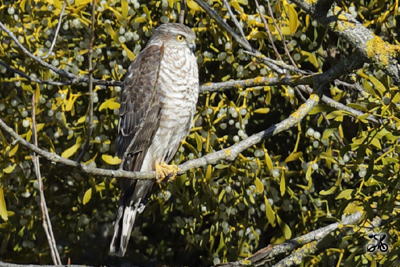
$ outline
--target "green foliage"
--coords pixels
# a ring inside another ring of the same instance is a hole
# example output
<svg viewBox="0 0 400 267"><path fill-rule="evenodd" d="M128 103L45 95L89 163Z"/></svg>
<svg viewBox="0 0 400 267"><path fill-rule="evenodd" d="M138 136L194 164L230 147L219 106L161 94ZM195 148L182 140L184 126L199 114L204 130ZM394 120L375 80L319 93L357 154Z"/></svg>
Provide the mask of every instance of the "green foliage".
<svg viewBox="0 0 400 267"><path fill-rule="evenodd" d="M214 166L204 166L177 177L175 182L161 185L152 196L148 207L136 223L128 250L128 259L136 264L207 265L241 259L270 244L277 244L317 229L356 211L362 211L364 223L356 226L352 235L341 235L339 230L323 241L329 246L319 248L304 262L310 265L344 263L355 266L398 261L399 249L399 143L399 88L375 66L366 66L355 73L343 75L342 80L362 87L359 93L353 87L331 84L326 93L336 100L366 114L358 117L348 112L323 105L317 106L298 126L244 150L233 162L222 161ZM100 264L117 264L117 260L107 257L119 195L118 181L84 174L79 171L40 158L47 202L59 251L64 264L69 257L73 263ZM199 98L194 127L173 160L177 164L229 147L286 118L303 103L293 87L286 86L259 86L202 94ZM38 139L39 147L71 159L77 159L86 138L88 106L88 89L86 84L59 86L31 83L0 65L0 117L26 140L31 141L31 97L36 94ZM14 262L51 263L48 245L43 230L37 183L29 151L17 144L5 133L0 133L0 223L0 259ZM96 19L94 49L95 78L121 81L130 63L146 44L154 28L163 23L177 21L180 10L180 0L150 1L146 4L135 0L96 0ZM203 11L192 1L188 1L186 21L198 35L198 58L201 83L278 76L265 65L246 55L241 47ZM289 53L300 67L313 71L324 71L353 52L351 47L296 7L282 0L273 5L274 15L286 42ZM38 57L47 54L58 22L62 1L31 1L21 0L1 3L0 14L2 21L28 50ZM90 36L91 6L88 0L68 0L60 31L54 51L46 61L61 69L84 77L88 77L88 52ZM94 123L92 140L83 160L89 167L117 168L119 161L114 157L119 95L122 88L117 86L104 89L96 85L94 100ZM395 31L398 7L395 1L340 1L340 7L359 19L376 34L382 36L390 43L395 43ZM253 1L237 0L230 3L251 44L268 57L276 58ZM11 66L41 80L64 81L62 77L26 56L4 32L0 32L0 59ZM372 230L389 232L391 245L388 254L365 254L366 230L360 226L370 225L376 214L388 222ZM278 50L284 51L279 33L263 2L259 0ZM221 1L207 1L223 19L229 20L229 16ZM381 124L371 124L366 118L373 114ZM286 53L281 52L284 62L290 62Z"/></svg>

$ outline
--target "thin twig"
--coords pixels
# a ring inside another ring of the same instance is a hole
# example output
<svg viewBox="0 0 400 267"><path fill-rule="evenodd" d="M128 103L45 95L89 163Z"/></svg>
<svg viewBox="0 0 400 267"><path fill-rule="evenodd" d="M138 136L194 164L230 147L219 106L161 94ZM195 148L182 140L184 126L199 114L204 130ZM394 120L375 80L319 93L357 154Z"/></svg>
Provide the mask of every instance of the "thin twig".
<svg viewBox="0 0 400 267"><path fill-rule="evenodd" d="M181 10L179 19L179 23L184 24L184 20L186 7L186 0L181 0Z"/></svg>
<svg viewBox="0 0 400 267"><path fill-rule="evenodd" d="M50 217L48 211L43 189L43 183L40 170L40 166L39 159L35 152L33 150L33 162L36 175L38 181L40 196L40 202L42 213L43 226L49 245L51 255L54 265L61 265L61 262L53 232ZM34 146L38 148L37 139L36 122L35 118L36 114L36 104L35 93L32 96L32 135Z"/></svg>
<svg viewBox="0 0 400 267"><path fill-rule="evenodd" d="M282 60L282 59L279 52L277 50L276 46L275 46L272 34L268 26L268 24L263 14L262 13L261 9L257 0L255 0L255 3L259 12L260 18L262 19L264 26L264 27L268 35L270 42L277 57L281 62Z"/></svg>
<svg viewBox="0 0 400 267"><path fill-rule="evenodd" d="M215 20L218 25L224 29L241 45L247 50L251 51L257 55L262 56L262 54L257 50L252 47L247 41L248 40L243 40L240 35L239 35L221 18L220 17L207 3L202 0L194 0L211 18ZM265 64L271 69L275 72L279 74L284 74L285 70L281 69L278 64L270 64L272 63L266 61Z"/></svg>
<svg viewBox="0 0 400 267"><path fill-rule="evenodd" d="M51 46L48 52L45 56L44 56L40 58L45 59L50 56L55 45L58 35L59 31L61 26L62 18L64 14L65 9L67 0L64 0L61 12L60 12L58 24L56 30L53 41L52 42Z"/></svg>
<svg viewBox="0 0 400 267"><path fill-rule="evenodd" d="M36 82L34 83L53 85L58 86L62 86L69 85L73 84L72 80L66 81L67 82L48 81L43 80L32 77L21 71L13 68L1 60L0 61L0 65L2 65L12 72L16 73L22 77L26 79L30 82Z"/></svg>
<svg viewBox="0 0 400 267"><path fill-rule="evenodd" d="M288 50L286 45L285 40L280 29L279 24L278 26L274 17L273 13L269 0L267 0L267 4L269 11L270 15L275 26L279 34L282 41L282 42L285 52L288 56L293 66L295 66L297 69L297 66L290 54Z"/></svg>
<svg viewBox="0 0 400 267"><path fill-rule="evenodd" d="M264 63L269 64L268 66L270 66L272 64L280 68L303 74L310 74L310 72L302 70L296 67L289 65L288 65L282 61L277 61L269 58L262 54L256 53L249 51L244 51L244 53L248 54L257 58L257 59L261 59Z"/></svg>
<svg viewBox="0 0 400 267"><path fill-rule="evenodd" d="M89 147L90 142L92 133L93 121L93 52L94 34L95 12L95 0L92 0L92 11L91 32L90 43L88 52L89 60L89 118L87 132L86 140L81 152L76 161L79 163L82 159L86 151Z"/></svg>
<svg viewBox="0 0 400 267"><path fill-rule="evenodd" d="M28 56L43 66L66 78L70 79L70 80L69 84L88 83L89 79L85 77L75 75L75 74L66 71L62 69L60 69L48 63L41 58L34 55L30 52L21 44L13 33L0 21L0 28L8 34L9 36L22 51ZM106 81L97 79L93 79L93 84L105 87L114 86L120 86L122 82L116 81Z"/></svg>
<svg viewBox="0 0 400 267"><path fill-rule="evenodd" d="M241 35L243 40L247 43L248 46L251 46L247 39L246 40L246 35L245 35L243 30L242 27L239 22L236 18L232 11L230 6L227 0L223 0L225 7L226 7L229 14L232 20L238 29Z"/></svg>

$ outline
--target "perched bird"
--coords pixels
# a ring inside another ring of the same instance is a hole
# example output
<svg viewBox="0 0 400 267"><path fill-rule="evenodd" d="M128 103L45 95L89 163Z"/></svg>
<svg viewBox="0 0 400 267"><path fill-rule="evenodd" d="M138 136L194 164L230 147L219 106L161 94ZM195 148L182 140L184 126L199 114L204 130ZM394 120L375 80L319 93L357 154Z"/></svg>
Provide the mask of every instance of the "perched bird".
<svg viewBox="0 0 400 267"><path fill-rule="evenodd" d="M122 159L121 165L124 170L146 172L155 170L157 174L157 183L161 181L170 175L174 177L179 169L175 166L166 165L173 157L183 140L189 133L193 120L199 92L199 84L197 60L194 54L196 36L190 28L178 23L161 24L154 30L153 34L144 50L140 52L130 66L126 74L120 100L121 104L119 112L118 133L116 141L116 148L117 156ZM138 213L142 213L155 184L155 180L138 180L121 178L121 197L110 250L111 255L124 256L135 220Z"/></svg>

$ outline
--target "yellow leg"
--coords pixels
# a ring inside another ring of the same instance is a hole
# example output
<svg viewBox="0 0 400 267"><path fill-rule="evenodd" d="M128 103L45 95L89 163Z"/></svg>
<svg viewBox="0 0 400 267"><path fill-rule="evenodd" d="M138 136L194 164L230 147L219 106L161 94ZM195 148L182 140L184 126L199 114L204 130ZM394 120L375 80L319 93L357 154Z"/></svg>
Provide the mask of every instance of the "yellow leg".
<svg viewBox="0 0 400 267"><path fill-rule="evenodd" d="M168 181L172 181L175 179L176 175L179 170L178 166L174 165L169 165L164 162L163 162L160 164L156 163L155 165L155 169L157 176L156 181L158 182L156 183L161 183L166 177L172 174L172 175L168 180Z"/></svg>

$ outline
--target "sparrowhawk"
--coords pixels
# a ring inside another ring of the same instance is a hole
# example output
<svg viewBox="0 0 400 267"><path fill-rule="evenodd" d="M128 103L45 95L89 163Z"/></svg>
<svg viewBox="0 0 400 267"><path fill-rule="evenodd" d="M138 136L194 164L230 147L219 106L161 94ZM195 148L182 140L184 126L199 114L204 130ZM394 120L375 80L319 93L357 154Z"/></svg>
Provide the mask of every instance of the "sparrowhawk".
<svg viewBox="0 0 400 267"><path fill-rule="evenodd" d="M171 173L174 177L179 168L167 165L173 157L185 137L190 131L196 107L199 91L199 84L197 60L194 54L196 36L190 28L178 23L161 24L154 32L147 45L134 60L127 71L120 99L121 104L119 112L118 131L116 142L116 148L117 156L123 160L122 166L123 170L146 172L156 170L158 183ZM121 178L121 194L113 238L110 247L111 255L124 256L135 220L137 214L143 212L149 197L155 184L155 180L138 180Z"/></svg>

